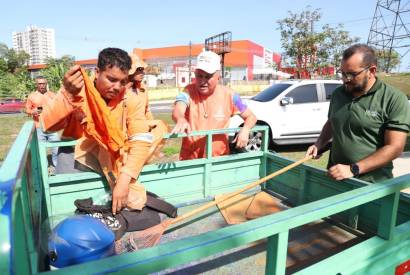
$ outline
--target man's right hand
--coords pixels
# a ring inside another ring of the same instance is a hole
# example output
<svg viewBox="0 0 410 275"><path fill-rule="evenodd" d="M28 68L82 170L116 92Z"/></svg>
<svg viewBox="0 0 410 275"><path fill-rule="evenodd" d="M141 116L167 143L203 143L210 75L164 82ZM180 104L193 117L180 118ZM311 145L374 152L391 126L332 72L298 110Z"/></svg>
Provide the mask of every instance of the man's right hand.
<svg viewBox="0 0 410 275"><path fill-rule="evenodd" d="M188 121L184 118L179 118L175 126L171 132L171 134L185 133L190 134L192 130L191 131L191 127Z"/></svg>
<svg viewBox="0 0 410 275"><path fill-rule="evenodd" d="M322 155L318 155L318 147L314 144L315 145L311 145L307 150L305 157L312 156L314 160L315 159L319 159L321 156Z"/></svg>
<svg viewBox="0 0 410 275"><path fill-rule="evenodd" d="M71 67L64 76L63 83L64 87L66 91L73 95L77 95L80 92L84 85L84 80L80 70L80 66L78 65L74 65L76 66Z"/></svg>

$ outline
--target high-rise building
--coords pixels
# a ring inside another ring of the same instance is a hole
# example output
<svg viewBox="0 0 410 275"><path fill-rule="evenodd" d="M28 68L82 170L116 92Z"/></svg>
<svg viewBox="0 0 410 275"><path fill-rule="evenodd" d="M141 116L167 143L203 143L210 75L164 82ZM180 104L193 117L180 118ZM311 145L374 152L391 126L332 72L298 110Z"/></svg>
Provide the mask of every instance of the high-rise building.
<svg viewBox="0 0 410 275"><path fill-rule="evenodd" d="M13 48L17 51L23 50L29 54L30 54L30 59L29 64L38 64L45 63L46 58L49 57L55 58L56 55L55 50L55 34L54 29L46 28L39 28L35 26L28 26L24 32L12 32L13 40Z"/></svg>

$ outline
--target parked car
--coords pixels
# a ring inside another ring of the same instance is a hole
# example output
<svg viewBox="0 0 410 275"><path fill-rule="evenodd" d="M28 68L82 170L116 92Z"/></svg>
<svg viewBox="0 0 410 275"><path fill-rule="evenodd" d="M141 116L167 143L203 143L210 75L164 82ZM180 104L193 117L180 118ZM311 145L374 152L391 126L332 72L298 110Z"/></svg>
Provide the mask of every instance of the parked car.
<svg viewBox="0 0 410 275"><path fill-rule="evenodd" d="M22 112L24 111L25 103L25 102L19 99L3 99L1 100L0 101L0 113L17 113Z"/></svg>
<svg viewBox="0 0 410 275"><path fill-rule="evenodd" d="M269 144L271 148L274 145L303 144L313 143L318 137L323 126L327 119L330 98L333 91L343 83L339 80L302 80L300 81L287 81L276 83L245 102L258 119L257 124L269 126ZM259 151L262 143L262 133L251 133L248 145L244 151ZM235 116L231 119L230 128L239 127L243 125L243 121L239 116Z"/></svg>

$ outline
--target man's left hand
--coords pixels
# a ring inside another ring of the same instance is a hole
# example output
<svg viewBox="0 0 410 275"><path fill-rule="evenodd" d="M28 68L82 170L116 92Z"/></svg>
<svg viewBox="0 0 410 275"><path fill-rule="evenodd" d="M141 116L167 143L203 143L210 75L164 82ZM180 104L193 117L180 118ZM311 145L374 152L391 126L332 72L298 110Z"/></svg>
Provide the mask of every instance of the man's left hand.
<svg viewBox="0 0 410 275"><path fill-rule="evenodd" d="M243 148L248 144L249 138L249 131L247 128L243 127L239 132L235 139L233 141L234 144L236 141L236 148Z"/></svg>
<svg viewBox="0 0 410 275"><path fill-rule="evenodd" d="M112 212L115 216L115 214L120 212L122 208L126 207L128 202L129 186L130 180L131 178L127 175L123 173L121 173L116 182L112 192Z"/></svg>
<svg viewBox="0 0 410 275"><path fill-rule="evenodd" d="M338 164L333 166L328 169L328 175L332 178L336 180L342 180L347 178L351 178L354 176L350 169L350 165Z"/></svg>

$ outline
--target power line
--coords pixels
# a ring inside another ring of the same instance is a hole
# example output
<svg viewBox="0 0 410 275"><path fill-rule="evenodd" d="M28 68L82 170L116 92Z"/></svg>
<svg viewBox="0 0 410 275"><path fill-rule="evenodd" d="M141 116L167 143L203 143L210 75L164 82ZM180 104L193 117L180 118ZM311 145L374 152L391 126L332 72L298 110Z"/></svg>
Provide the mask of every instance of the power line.
<svg viewBox="0 0 410 275"><path fill-rule="evenodd" d="M378 0L375 10L368 39L367 44L376 48L380 49L383 58L385 71L388 72L391 68L392 53L395 51L403 58L410 50L410 30L408 27L410 24L410 1L392 0Z"/></svg>

